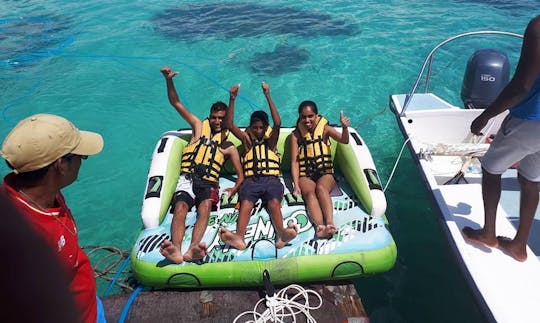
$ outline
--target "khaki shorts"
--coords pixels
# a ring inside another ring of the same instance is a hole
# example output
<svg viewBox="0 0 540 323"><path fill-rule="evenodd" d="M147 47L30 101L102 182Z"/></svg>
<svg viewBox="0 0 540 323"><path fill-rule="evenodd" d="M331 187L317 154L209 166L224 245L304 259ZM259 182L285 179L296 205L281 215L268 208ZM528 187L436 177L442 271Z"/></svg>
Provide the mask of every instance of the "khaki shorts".
<svg viewBox="0 0 540 323"><path fill-rule="evenodd" d="M540 182L540 120L527 120L514 117L509 114L504 120L496 136L485 155L481 159L482 167L491 174L501 174L518 161L519 162L518 173L529 181Z"/></svg>

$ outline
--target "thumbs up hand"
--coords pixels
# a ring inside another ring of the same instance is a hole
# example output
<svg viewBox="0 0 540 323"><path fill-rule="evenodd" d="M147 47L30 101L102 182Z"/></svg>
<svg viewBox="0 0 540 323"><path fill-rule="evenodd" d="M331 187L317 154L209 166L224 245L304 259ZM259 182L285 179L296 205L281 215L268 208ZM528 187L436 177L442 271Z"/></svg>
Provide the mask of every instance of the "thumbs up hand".
<svg viewBox="0 0 540 323"><path fill-rule="evenodd" d="M343 110L341 110L340 113L340 121L343 128L347 128L350 124L350 122L349 118L344 115Z"/></svg>

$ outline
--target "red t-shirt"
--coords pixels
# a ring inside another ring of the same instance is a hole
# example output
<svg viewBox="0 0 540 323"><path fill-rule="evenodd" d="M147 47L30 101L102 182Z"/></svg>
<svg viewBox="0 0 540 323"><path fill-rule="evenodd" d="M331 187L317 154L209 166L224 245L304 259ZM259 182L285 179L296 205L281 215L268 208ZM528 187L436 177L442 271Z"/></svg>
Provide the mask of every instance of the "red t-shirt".
<svg viewBox="0 0 540 323"><path fill-rule="evenodd" d="M79 311L82 316L82 322L89 322L95 323L97 318L96 285L93 270L89 259L82 249L78 246L78 235L76 225L70 210L66 204L63 195L59 192L56 198L56 207L43 210L39 208L32 202L13 188L13 180L14 174L12 173L7 175L4 179L3 187L7 195L17 208L28 220L36 231L49 242L50 246L55 250L59 258L66 269L71 280L69 288L74 295Z"/></svg>

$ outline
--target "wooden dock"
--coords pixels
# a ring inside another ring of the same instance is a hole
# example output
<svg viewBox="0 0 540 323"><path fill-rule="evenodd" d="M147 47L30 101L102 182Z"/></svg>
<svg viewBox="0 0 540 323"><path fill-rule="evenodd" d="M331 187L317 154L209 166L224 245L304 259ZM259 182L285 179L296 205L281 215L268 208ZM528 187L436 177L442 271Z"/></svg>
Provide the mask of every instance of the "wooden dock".
<svg viewBox="0 0 540 323"><path fill-rule="evenodd" d="M256 290L204 290L182 291L177 290L149 291L141 292L133 301L125 318L125 322L200 322L204 323L215 322L233 322L237 316L246 311L253 311L256 303L266 295L263 288ZM316 291L322 298L323 302L321 307L308 313L318 322L335 322L368 323L369 319L365 311L360 298L351 282L343 282L332 284L301 285L304 288ZM106 316L107 322L118 322L131 294L120 294L102 298ZM296 322L306 322L306 318L302 313L296 316ZM239 322L253 321L253 316L243 316ZM311 305L317 305L318 299L314 297L309 299ZM267 307L263 305L259 307L258 313L262 313ZM276 293L282 288L276 287ZM284 321L291 323L293 319Z"/></svg>

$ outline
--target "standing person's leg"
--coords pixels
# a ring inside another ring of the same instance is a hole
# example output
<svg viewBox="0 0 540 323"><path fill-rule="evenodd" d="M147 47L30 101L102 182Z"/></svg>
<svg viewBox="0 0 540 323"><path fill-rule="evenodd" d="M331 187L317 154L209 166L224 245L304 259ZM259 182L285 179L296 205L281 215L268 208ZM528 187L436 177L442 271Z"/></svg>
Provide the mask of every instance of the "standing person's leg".
<svg viewBox="0 0 540 323"><path fill-rule="evenodd" d="M518 171L518 179L520 183L520 220L517 232L513 240L503 237L498 237L500 249L519 261L525 261L527 258L527 244L539 201L540 163L540 143L537 138L540 134L540 120L524 120L522 123L524 128L522 132L525 133L521 139L523 143L523 148L528 149L526 156L520 160Z"/></svg>
<svg viewBox="0 0 540 323"><path fill-rule="evenodd" d="M496 217L497 209L501 194L501 175L491 174L483 168L482 177L482 193L484 209L484 227L480 229L474 229L465 225L462 231L466 239L476 242L484 244L491 247L498 247L498 241L496 237Z"/></svg>
<svg viewBox="0 0 540 323"><path fill-rule="evenodd" d="M497 209L501 194L501 176L511 165L520 160L527 155L526 151L521 148L525 145L524 141L530 136L530 129L526 129L526 124L520 119L508 115L504 120L497 134L485 155L481 158L482 170L482 193L484 208L484 226L480 229L473 229L470 227L464 227L462 231L465 238L472 241L484 244L490 247L498 247L498 242L496 235L496 219Z"/></svg>
<svg viewBox="0 0 540 323"><path fill-rule="evenodd" d="M333 206L331 198L330 193L336 184L334 177L330 174L326 174L319 178L316 185L316 193L319 203L321 207L323 219L326 226L326 236L331 237L337 231L333 223Z"/></svg>
<svg viewBox="0 0 540 323"><path fill-rule="evenodd" d="M521 190L520 201L520 219L517 232L513 240L505 237L498 237L498 240L500 249L518 261L525 261L527 258L527 244L530 232L539 201L539 193L538 182L529 181L525 177L518 175Z"/></svg>

